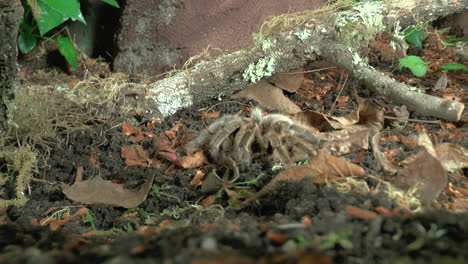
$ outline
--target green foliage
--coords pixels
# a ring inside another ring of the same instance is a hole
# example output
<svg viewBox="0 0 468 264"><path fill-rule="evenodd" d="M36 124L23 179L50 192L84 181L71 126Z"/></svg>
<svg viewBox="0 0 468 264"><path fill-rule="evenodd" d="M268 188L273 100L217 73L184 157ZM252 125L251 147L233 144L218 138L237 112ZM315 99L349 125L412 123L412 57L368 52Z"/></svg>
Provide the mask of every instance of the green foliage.
<svg viewBox="0 0 468 264"><path fill-rule="evenodd" d="M97 230L95 223L94 215L93 213L89 208L86 213L83 217L83 222L91 225L92 230Z"/></svg>
<svg viewBox="0 0 468 264"><path fill-rule="evenodd" d="M418 77L422 77L427 73L428 67L429 62L424 62L423 60L416 56L408 56L400 59L398 69L401 71L402 67L406 67L410 69L413 74L414 75Z"/></svg>
<svg viewBox="0 0 468 264"><path fill-rule="evenodd" d="M117 8L121 8L120 7L116 0L101 0L104 2L108 4Z"/></svg>
<svg viewBox="0 0 468 264"><path fill-rule="evenodd" d="M141 208L137 207L135 208L131 208L127 210L122 214L124 215L129 214L134 212L138 212L141 215L145 217L150 217L157 216L153 213L148 212ZM153 187L156 186L158 185L153 185Z"/></svg>
<svg viewBox="0 0 468 264"><path fill-rule="evenodd" d="M423 49L422 43L424 32L424 28L411 26L411 27L406 28L403 32L405 36L405 39L406 41L415 45L421 50Z"/></svg>
<svg viewBox="0 0 468 264"><path fill-rule="evenodd" d="M444 65L437 70L441 70L456 71L458 71L459 70L464 72L468 72L468 67L462 64L446 64L448 65Z"/></svg>
<svg viewBox="0 0 468 264"><path fill-rule="evenodd" d="M464 42L468 42L468 38L457 38L453 36L447 36L446 41L447 42L451 43Z"/></svg>
<svg viewBox="0 0 468 264"><path fill-rule="evenodd" d="M338 245L345 249L352 249L353 247L352 243L350 240L351 234L352 236L352 232L350 229L346 228L342 228L337 231L324 236L320 237L320 242L318 246L319 250L327 250L335 248Z"/></svg>
<svg viewBox="0 0 468 264"><path fill-rule="evenodd" d="M37 39L45 39L51 41L55 41L45 36L48 33L70 19L74 21L78 20L86 25L86 22L81 12L80 4L78 0L23 0L24 16L20 24L18 39L18 46L21 52L25 54L31 51L37 44ZM73 44L69 38L59 37L56 43L57 43L60 52L71 65L77 70L77 56ZM115 7L119 7L118 3L114 0L101 0Z"/></svg>
<svg viewBox="0 0 468 264"><path fill-rule="evenodd" d="M71 41L68 37L59 37L57 40L57 44L60 52L65 58L73 67L73 68L78 69L77 60L77 55L72 42Z"/></svg>

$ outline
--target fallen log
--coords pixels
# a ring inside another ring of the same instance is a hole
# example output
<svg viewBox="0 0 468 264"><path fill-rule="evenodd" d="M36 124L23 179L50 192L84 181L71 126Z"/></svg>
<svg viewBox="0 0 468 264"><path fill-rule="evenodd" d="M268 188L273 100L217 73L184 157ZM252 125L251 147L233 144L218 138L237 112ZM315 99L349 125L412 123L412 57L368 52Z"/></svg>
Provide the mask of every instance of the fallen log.
<svg viewBox="0 0 468 264"><path fill-rule="evenodd" d="M208 61L199 62L194 67L180 72L172 76L141 87L147 90L145 98L151 107L146 111L159 113L164 117L171 115L179 109L199 103L210 98L218 98L231 95L251 83L280 72L285 72L302 67L314 60L321 59L335 64L347 71L374 92L386 96L395 103L402 104L422 115L431 116L451 121L459 121L465 105L461 103L411 91L409 86L399 82L371 67L359 53L360 47L365 47L381 32L394 32L416 23L429 21L465 10L468 5L468 0L443 0L417 0L407 1L403 4L399 1L392 0L380 2L369 2L357 4L345 11L333 12L336 8L332 6L316 12L316 16L302 23L295 24L286 31L280 30L258 38L254 46Z"/></svg>

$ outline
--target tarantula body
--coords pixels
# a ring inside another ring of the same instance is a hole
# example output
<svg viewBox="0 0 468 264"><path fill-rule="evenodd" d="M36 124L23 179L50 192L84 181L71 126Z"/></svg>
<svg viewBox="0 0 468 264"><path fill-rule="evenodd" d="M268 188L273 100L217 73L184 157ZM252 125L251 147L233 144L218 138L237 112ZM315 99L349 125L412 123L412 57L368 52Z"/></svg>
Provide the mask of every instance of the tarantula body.
<svg viewBox="0 0 468 264"><path fill-rule="evenodd" d="M315 137L310 128L304 125L298 123L285 115L275 113L263 115L261 108L256 108L252 110L250 118L246 118L234 115L226 115L216 120L199 134L200 135L187 146L188 151L202 147L207 147L211 156L215 162L231 168L233 163L237 167L232 169L244 170L250 166L255 158L265 158L274 163L279 162L286 166L291 165L295 160L296 156L294 152L301 151L309 157L315 155L317 150L321 146L321 141Z"/></svg>

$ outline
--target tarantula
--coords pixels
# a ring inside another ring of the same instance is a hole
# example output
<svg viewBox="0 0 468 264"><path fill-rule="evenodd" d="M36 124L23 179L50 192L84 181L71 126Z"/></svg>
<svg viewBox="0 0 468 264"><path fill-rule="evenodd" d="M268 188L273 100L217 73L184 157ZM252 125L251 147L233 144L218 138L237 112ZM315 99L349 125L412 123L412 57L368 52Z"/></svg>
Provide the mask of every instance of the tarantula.
<svg viewBox="0 0 468 264"><path fill-rule="evenodd" d="M256 108L252 110L250 118L233 115L226 115L218 119L201 132L197 138L189 143L186 147L188 153L199 147L206 146L212 158L216 162L234 170L236 175L238 169L243 170L252 164L253 159L258 158L265 158L274 163L280 162L287 167L297 160L294 160L296 152L302 151L308 157L314 156L317 150L321 144L321 140L316 138L309 127L298 123L286 116L281 114L263 114L261 108Z"/></svg>

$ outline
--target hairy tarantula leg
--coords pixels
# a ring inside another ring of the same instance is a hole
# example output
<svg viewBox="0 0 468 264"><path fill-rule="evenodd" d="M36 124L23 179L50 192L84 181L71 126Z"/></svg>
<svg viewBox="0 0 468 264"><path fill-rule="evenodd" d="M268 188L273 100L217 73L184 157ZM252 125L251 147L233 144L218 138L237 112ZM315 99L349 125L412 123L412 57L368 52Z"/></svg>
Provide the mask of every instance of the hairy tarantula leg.
<svg viewBox="0 0 468 264"><path fill-rule="evenodd" d="M240 170L242 170L249 166L252 162L252 153L251 146L253 141L255 137L256 124L251 122L250 124L246 124L242 126L237 133L234 139L233 148L233 152L234 160L239 163Z"/></svg>
<svg viewBox="0 0 468 264"><path fill-rule="evenodd" d="M281 163L286 166L290 165L293 163L288 152L284 147L280 145L278 148L274 149L273 154L273 158L276 163L278 161L274 159L277 157Z"/></svg>
<svg viewBox="0 0 468 264"><path fill-rule="evenodd" d="M319 146L313 143L311 143L299 137L295 137L294 135L288 135L283 138L285 142L285 144L288 148L292 149L295 147L307 154L310 157L314 156L317 154L317 150Z"/></svg>
<svg viewBox="0 0 468 264"><path fill-rule="evenodd" d="M226 122L227 122L238 117L231 115L227 115L218 119L212 123L206 128L200 132L199 136L187 144L184 150L189 154L195 149L200 147L203 145L207 144L210 140L210 136L214 135L216 131L220 129L224 124Z"/></svg>
<svg viewBox="0 0 468 264"><path fill-rule="evenodd" d="M232 152L232 139L231 137L227 137L222 143L220 147L220 148L215 149L211 148L210 151L211 156L218 164L222 164L226 156L230 156Z"/></svg>
<svg viewBox="0 0 468 264"><path fill-rule="evenodd" d="M216 133L212 138L210 142L210 148L213 149L218 149L224 140L228 137L236 130L242 125L243 119L240 117L235 117L237 118L231 120L223 126L219 128L216 132Z"/></svg>
<svg viewBox="0 0 468 264"><path fill-rule="evenodd" d="M292 162L288 152L284 147L282 144L282 140L280 136L280 135L271 132L266 134L270 137L268 139L272 148L273 148L273 153L272 155L275 162L279 161L285 164L291 164ZM275 159L278 158L278 160Z"/></svg>
<svg viewBox="0 0 468 264"><path fill-rule="evenodd" d="M234 183L239 177L240 176L238 167L236 165L233 159L229 157L224 157L222 163L226 168L227 169L223 177L223 181L224 180L230 184ZM232 174L228 173L232 170Z"/></svg>
<svg viewBox="0 0 468 264"><path fill-rule="evenodd" d="M301 138L311 143L311 144L315 144L319 145L324 142L323 141L317 138L313 132L308 128L300 125L295 124L291 126L291 130L293 135L299 138Z"/></svg>

